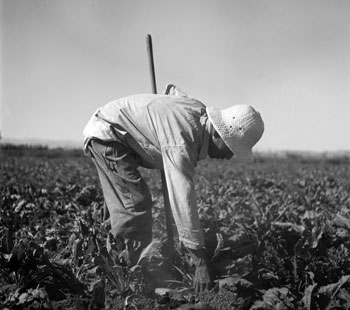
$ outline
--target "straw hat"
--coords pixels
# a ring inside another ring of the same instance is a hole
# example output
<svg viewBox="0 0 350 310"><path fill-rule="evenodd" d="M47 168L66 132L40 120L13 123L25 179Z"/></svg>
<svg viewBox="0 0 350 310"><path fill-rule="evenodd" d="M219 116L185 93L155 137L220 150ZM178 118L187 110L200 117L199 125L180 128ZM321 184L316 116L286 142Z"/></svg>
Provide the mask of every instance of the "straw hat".
<svg viewBox="0 0 350 310"><path fill-rule="evenodd" d="M223 110L221 110L211 107L207 107L206 109L209 119L220 136L228 147L233 152L234 157L242 161L252 161L253 159L252 148L260 139L264 131L264 123L259 112L258 112L252 107L248 105L236 105Z"/></svg>

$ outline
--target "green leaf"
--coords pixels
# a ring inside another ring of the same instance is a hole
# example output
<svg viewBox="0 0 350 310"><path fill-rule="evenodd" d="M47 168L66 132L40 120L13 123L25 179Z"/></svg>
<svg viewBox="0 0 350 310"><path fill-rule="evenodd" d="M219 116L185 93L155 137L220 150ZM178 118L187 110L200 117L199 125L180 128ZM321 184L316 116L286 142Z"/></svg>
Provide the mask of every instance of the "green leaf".
<svg viewBox="0 0 350 310"><path fill-rule="evenodd" d="M272 225L277 226L279 227L293 230L300 234L303 234L304 230L305 232L305 227L303 225L299 225L289 222L273 222Z"/></svg>
<svg viewBox="0 0 350 310"><path fill-rule="evenodd" d="M314 302L313 297L315 289L316 289L317 285L316 283L312 285L310 285L305 289L304 296L302 299L303 304L305 305L305 309L308 310L315 309L313 308Z"/></svg>
<svg viewBox="0 0 350 310"><path fill-rule="evenodd" d="M27 303L27 302L30 298L30 294L26 292L25 292L21 294L18 299L17 305L23 304Z"/></svg>
<svg viewBox="0 0 350 310"><path fill-rule="evenodd" d="M144 260L149 261L150 261L153 256L157 253L159 252L160 240L156 239L155 239L145 248L143 250L137 262L137 265L141 265L142 264Z"/></svg>
<svg viewBox="0 0 350 310"><path fill-rule="evenodd" d="M333 224L337 226L349 228L347 229L350 229L350 219L347 218L342 215L338 212L336 216L333 220Z"/></svg>
<svg viewBox="0 0 350 310"><path fill-rule="evenodd" d="M78 260L83 257L83 239L75 239L73 243L73 256L76 261L80 261Z"/></svg>
<svg viewBox="0 0 350 310"><path fill-rule="evenodd" d="M292 300L293 302L293 297L290 293L289 289L285 287L281 287L283 288L272 288L266 291L264 295L263 296L263 301L260 301L256 303L250 308L251 310L264 309L274 310L276 309L283 310L292 309L293 305Z"/></svg>
<svg viewBox="0 0 350 310"><path fill-rule="evenodd" d="M326 286L320 287L319 291L317 292L322 296L318 297L323 301L319 304L320 310L327 310L331 302L335 297L344 284L348 282L350 278L350 275L346 275L341 277L341 278L337 283L333 283Z"/></svg>

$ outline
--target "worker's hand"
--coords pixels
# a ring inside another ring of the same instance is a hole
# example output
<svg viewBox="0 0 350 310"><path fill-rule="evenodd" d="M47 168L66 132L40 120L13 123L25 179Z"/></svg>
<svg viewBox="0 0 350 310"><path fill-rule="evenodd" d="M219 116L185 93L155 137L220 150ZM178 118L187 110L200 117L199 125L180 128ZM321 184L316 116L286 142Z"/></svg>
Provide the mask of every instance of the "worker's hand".
<svg viewBox="0 0 350 310"><path fill-rule="evenodd" d="M194 262L196 268L194 277L193 282L193 286L196 292L201 292L206 290L210 290L213 286L213 282L214 278L212 269L206 249L197 249L199 250L188 249L189 252Z"/></svg>

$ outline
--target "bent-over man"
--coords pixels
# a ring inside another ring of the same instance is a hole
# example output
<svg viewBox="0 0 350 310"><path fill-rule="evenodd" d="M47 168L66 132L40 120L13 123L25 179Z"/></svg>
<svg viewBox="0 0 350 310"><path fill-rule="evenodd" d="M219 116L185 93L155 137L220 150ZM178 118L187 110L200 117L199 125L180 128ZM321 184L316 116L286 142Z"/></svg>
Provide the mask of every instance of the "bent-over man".
<svg viewBox="0 0 350 310"><path fill-rule="evenodd" d="M193 179L197 162L207 157L229 159L233 157L245 161L252 161L252 148L260 139L264 130L264 124L260 114L252 106L242 105L235 105L223 110L205 106L202 102L189 97L172 84L167 86L165 94L142 94L125 97L111 102L100 108L94 113L84 129L84 152L92 158L97 169L105 201L105 219L109 218L111 222L111 232L114 236L139 242L144 249L152 240L152 198L148 187L138 170L139 166L154 169L160 169L164 171L170 204L180 240L190 253L194 261L196 268L194 279L194 286L197 291L208 289L213 285L213 276L208 256L204 246L204 237L197 209L195 190Z"/></svg>

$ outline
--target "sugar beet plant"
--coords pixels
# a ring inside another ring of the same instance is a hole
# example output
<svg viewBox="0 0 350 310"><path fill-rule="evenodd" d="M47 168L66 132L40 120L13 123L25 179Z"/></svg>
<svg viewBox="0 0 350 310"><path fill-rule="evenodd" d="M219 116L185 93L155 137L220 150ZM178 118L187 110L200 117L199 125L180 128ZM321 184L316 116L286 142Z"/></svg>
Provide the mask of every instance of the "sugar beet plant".
<svg viewBox="0 0 350 310"><path fill-rule="evenodd" d="M215 178L204 174L200 176L202 184L206 184L206 190L200 192L206 194L201 197L202 220L225 236L226 247L222 252L228 259L217 259L217 273L225 273L225 283L234 284L235 290L242 279L249 282L249 287L255 289L256 296L251 301L251 309L332 309L340 309L349 307L348 295L350 267L348 256L349 248L349 201L349 182L346 176L349 167L342 166L336 161L299 161L294 164L275 159L274 163L260 162L258 171L242 174L241 178L236 177L244 171L227 172L221 162L214 171L218 182L207 182ZM211 208L215 203L215 197L219 197L219 208ZM220 178L225 179L224 190Z"/></svg>
<svg viewBox="0 0 350 310"><path fill-rule="evenodd" d="M290 155L283 158L259 156L253 166L233 165L226 161L204 161L199 164L195 181L199 211L205 232L206 246L210 254L216 277L216 287L210 292L195 294L191 287L193 268L191 259L177 242L174 249L167 248L165 222L158 173L142 169L153 194L154 241L142 252L138 262L130 262L130 252L139 250L137 244L126 247L122 240L115 240L109 233L108 223L101 223L103 199L95 170L90 161L76 151L51 150L44 148L2 147L0 178L0 309L237 309L348 309L350 305L350 264L349 260L350 240L350 186L349 182L350 168L348 157L328 158L306 158Z"/></svg>

